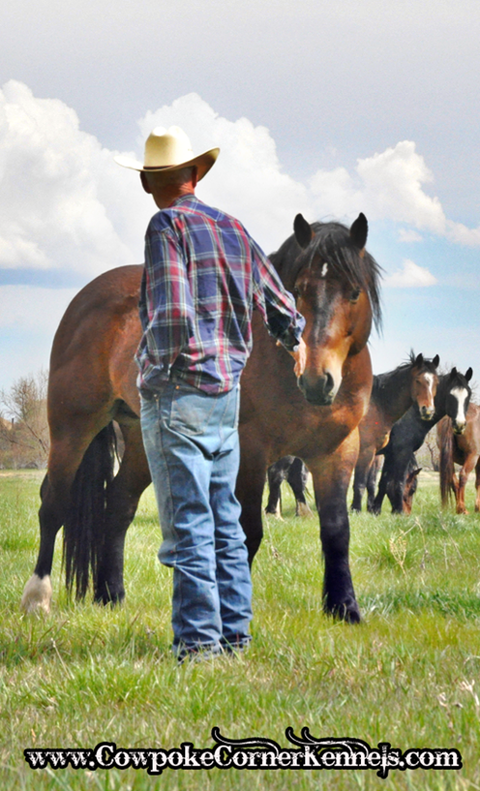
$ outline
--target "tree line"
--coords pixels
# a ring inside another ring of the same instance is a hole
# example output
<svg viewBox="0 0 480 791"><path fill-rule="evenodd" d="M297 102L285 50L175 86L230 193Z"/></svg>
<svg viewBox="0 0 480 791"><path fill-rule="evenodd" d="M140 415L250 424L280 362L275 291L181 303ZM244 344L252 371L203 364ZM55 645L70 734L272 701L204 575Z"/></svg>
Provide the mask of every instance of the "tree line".
<svg viewBox="0 0 480 791"><path fill-rule="evenodd" d="M9 389L0 391L0 469L46 468L49 448L49 438L46 401L47 395L48 372L41 370L36 375L31 374L16 380Z"/></svg>

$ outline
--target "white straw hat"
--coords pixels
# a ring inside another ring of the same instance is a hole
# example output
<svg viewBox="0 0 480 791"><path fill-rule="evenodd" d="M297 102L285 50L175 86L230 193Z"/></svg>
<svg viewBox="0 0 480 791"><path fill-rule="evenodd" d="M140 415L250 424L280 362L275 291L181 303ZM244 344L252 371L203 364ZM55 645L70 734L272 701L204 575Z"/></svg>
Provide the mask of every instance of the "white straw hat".
<svg viewBox="0 0 480 791"><path fill-rule="evenodd" d="M197 156L193 154L189 139L183 130L173 125L167 130L162 127L156 127L150 134L146 141L144 159L143 163L122 155L114 157L115 161L121 166L144 172L170 172L184 167L197 166L198 180L203 178L217 160L220 148L213 148Z"/></svg>

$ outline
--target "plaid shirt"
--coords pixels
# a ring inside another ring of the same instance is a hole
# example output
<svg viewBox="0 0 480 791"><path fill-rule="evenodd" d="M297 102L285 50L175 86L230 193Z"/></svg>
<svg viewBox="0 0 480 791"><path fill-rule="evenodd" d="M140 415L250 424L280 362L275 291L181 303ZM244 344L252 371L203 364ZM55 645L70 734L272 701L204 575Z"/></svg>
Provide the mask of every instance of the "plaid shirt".
<svg viewBox="0 0 480 791"><path fill-rule="evenodd" d="M143 391L152 391L172 377L212 394L228 391L237 383L252 348L251 320L253 306L259 310L270 333L291 351L298 343L305 323L303 317L296 311L293 297L284 288L271 263L237 220L201 202L193 194L179 197L169 208L154 215L147 229L145 251L145 263L139 308L143 334L135 357L139 368L138 386Z"/></svg>

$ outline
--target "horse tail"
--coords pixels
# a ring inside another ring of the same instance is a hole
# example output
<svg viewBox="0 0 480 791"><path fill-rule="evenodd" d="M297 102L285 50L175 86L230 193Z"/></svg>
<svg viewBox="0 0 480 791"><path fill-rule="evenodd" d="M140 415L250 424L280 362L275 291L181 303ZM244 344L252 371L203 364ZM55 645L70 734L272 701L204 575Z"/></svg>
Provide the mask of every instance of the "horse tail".
<svg viewBox="0 0 480 791"><path fill-rule="evenodd" d="M63 560L66 576L66 587L70 592L75 582L77 600L84 598L88 588L90 572L95 580L102 553L105 535L106 496L107 488L113 479L116 448L116 439L113 423L111 422L96 435L87 449L75 477L71 491L71 504L64 525Z"/></svg>
<svg viewBox="0 0 480 791"><path fill-rule="evenodd" d="M447 507L452 493L452 484L454 476L453 445L453 429L451 420L447 415L438 423L438 438L440 450L440 488L442 507Z"/></svg>

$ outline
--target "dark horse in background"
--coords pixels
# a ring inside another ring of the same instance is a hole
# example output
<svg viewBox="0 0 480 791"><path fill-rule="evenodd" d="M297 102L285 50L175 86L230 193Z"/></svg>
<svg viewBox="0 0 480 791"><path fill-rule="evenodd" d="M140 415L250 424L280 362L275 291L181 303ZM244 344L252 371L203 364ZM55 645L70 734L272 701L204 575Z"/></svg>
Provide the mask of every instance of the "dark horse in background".
<svg viewBox="0 0 480 791"><path fill-rule="evenodd" d="M435 397L435 413L433 419L423 421L417 406L412 406L398 422L393 426L388 444L382 452L385 458L379 485L373 508L374 513L380 513L384 497L388 493L392 508L392 513L404 513L404 493L407 476L412 464L412 455L421 447L427 433L447 414L460 434L465 430L465 416L471 396L470 380L472 376L472 368L468 369L465 376L453 368L450 373L440 376Z"/></svg>
<svg viewBox="0 0 480 791"><path fill-rule="evenodd" d="M365 216L361 214L349 229L338 223L309 225L300 214L294 221L295 232L271 258L285 286L295 294L298 309L305 316L306 368L297 383L290 355L269 336L258 314L254 315L254 347L242 378L240 429L241 461L237 487L250 561L254 556L262 539L262 495L268 464L288 453L304 458L312 473L320 518L322 547L325 560L324 610L353 623L360 619L349 567L349 522L345 495L358 452L358 424L367 410L372 383L371 361L367 345L373 319L379 322L378 266L365 249L368 228ZM22 602L24 609L49 608L51 596L50 577L56 533L64 525L64 550L67 588L76 583L77 598L85 596L92 573L95 601L116 602L124 598L123 568L125 535L150 476L142 444L134 355L141 333L137 308L143 266L128 266L109 271L86 286L72 301L62 320L54 340L51 358L48 399L51 446L47 474L41 487L40 548L34 574L25 587ZM126 444L119 470L113 478L112 423L118 422Z"/></svg>
<svg viewBox="0 0 480 791"><path fill-rule="evenodd" d="M392 371L373 376L373 386L367 413L359 424L360 446L358 459L355 468L352 510L360 511L365 488L369 488L369 505L368 510L372 510L376 474L373 468L376 455L387 444L393 424L415 403L423 420L431 419L435 410L434 401L438 380L436 372L439 362L438 354L433 360L426 360L422 354L415 355L412 351L408 362L400 365ZM289 456L281 459L268 469L268 481L270 492L266 512L279 515L280 485L283 480L287 480L295 495L297 506L297 515L302 513L305 503L305 490L308 472L300 459Z"/></svg>
<svg viewBox="0 0 480 791"><path fill-rule="evenodd" d="M360 511L365 488L370 488L367 510L372 511L373 507L371 491L371 481L375 479L374 473L370 476L375 456L387 445L393 425L415 404L422 420L431 420L435 410L434 399L438 384L437 368L439 364L438 354L431 361L426 359L420 353L417 357L411 352L409 362L399 366L394 370L374 377L371 397L368 411L359 426L360 438L360 449L354 475L352 510Z"/></svg>
<svg viewBox="0 0 480 791"><path fill-rule="evenodd" d="M303 461L297 457L291 456L286 456L269 466L267 473L267 481L269 493L267 504L265 508L265 513L281 518L282 511L281 504L281 485L285 480L290 486L295 498L295 515L305 517L312 516L312 512L306 501L306 492L309 472Z"/></svg>
<svg viewBox="0 0 480 791"><path fill-rule="evenodd" d="M475 507L476 512L480 512L480 406L471 402L465 410L466 418L463 432L462 424L454 423L449 417L445 417L437 424L437 440L440 451L440 486L442 506L447 507L449 496L453 493L455 497L457 514L468 514L465 504L465 490L470 473L475 469L475 486L476 490ZM461 465L458 477L455 472L454 463Z"/></svg>

